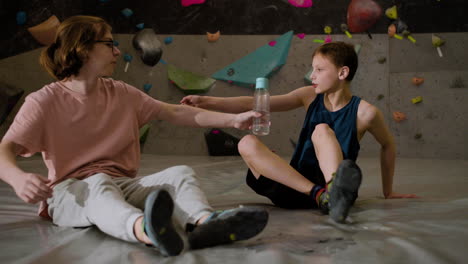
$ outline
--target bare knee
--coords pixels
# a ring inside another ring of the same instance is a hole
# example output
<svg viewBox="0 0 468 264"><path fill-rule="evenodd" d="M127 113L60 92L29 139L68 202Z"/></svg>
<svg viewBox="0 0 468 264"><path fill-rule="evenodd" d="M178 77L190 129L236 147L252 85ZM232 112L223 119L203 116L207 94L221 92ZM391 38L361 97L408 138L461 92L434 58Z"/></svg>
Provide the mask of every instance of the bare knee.
<svg viewBox="0 0 468 264"><path fill-rule="evenodd" d="M335 136L335 134L333 130L327 125L329 124L322 123L317 125L316 126L313 133L312 134L311 138L314 143L321 139L322 138L328 136Z"/></svg>
<svg viewBox="0 0 468 264"><path fill-rule="evenodd" d="M238 149L241 156L251 155L253 153L260 142L256 136L251 135L247 135L243 137L238 144Z"/></svg>

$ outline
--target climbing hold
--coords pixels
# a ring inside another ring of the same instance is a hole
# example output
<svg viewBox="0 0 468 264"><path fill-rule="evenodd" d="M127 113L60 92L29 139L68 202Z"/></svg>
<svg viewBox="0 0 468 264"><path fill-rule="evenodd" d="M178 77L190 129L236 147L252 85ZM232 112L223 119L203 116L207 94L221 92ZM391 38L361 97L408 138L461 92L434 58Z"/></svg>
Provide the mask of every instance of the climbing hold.
<svg viewBox="0 0 468 264"><path fill-rule="evenodd" d="M411 99L411 100L413 104L417 104L421 102L422 102L423 99L422 96L418 96L416 97Z"/></svg>
<svg viewBox="0 0 468 264"><path fill-rule="evenodd" d="M124 70L124 72L127 72L129 65L133 58L133 56L129 54L125 54L123 57L123 58L126 63Z"/></svg>
<svg viewBox="0 0 468 264"><path fill-rule="evenodd" d="M140 23L136 25L136 29L137 28L140 30L144 28L144 23Z"/></svg>
<svg viewBox="0 0 468 264"><path fill-rule="evenodd" d="M421 133L417 133L414 135L414 139L421 139L422 138L422 134Z"/></svg>
<svg viewBox="0 0 468 264"><path fill-rule="evenodd" d="M360 45L362 44L355 44L354 47L356 54L359 54L360 51L362 46Z"/></svg>
<svg viewBox="0 0 468 264"><path fill-rule="evenodd" d="M49 45L55 42L55 38L57 30L60 24L60 22L56 16L54 14L45 21L38 25L28 28L28 30L35 39L40 43L44 45Z"/></svg>
<svg viewBox="0 0 468 264"><path fill-rule="evenodd" d="M140 57L143 63L147 65L152 67L156 65L160 61L162 54L161 44L158 39L153 29L151 28L147 28L138 32L134 37L132 42L134 48L140 52Z"/></svg>
<svg viewBox="0 0 468 264"><path fill-rule="evenodd" d="M297 38L304 39L305 35L305 33L300 33L295 36L299 37Z"/></svg>
<svg viewBox="0 0 468 264"><path fill-rule="evenodd" d="M122 10L121 13L122 15L128 18L129 17L133 15L133 11L131 9L127 8L126 8Z"/></svg>
<svg viewBox="0 0 468 264"><path fill-rule="evenodd" d="M438 53L440 57L443 57L442 51L441 51L440 47L444 45L445 43L445 41L439 37L433 34L432 35L432 45L437 48Z"/></svg>
<svg viewBox="0 0 468 264"><path fill-rule="evenodd" d="M412 79L412 83L417 86L421 85L424 81L424 79L419 77L413 77Z"/></svg>
<svg viewBox="0 0 468 264"><path fill-rule="evenodd" d="M211 78L195 74L194 73L182 70L172 65L168 65L168 78L180 89L186 94L195 94L206 93L211 87L215 82L215 80Z"/></svg>
<svg viewBox="0 0 468 264"><path fill-rule="evenodd" d="M385 63L386 61L386 57L381 57L378 59L378 63L381 64Z"/></svg>
<svg viewBox="0 0 468 264"><path fill-rule="evenodd" d="M16 19L17 25L23 25L25 24L27 19L26 18L26 12L22 11L18 11L16 15Z"/></svg>
<svg viewBox="0 0 468 264"><path fill-rule="evenodd" d="M212 33L206 32L207 36L208 43L209 42L214 42L218 41L218 40L220 37L220 33L219 29L216 33Z"/></svg>
<svg viewBox="0 0 468 264"><path fill-rule="evenodd" d="M312 0L288 0L288 2L292 5L296 7L303 8L308 8L312 6L313 4Z"/></svg>
<svg viewBox="0 0 468 264"><path fill-rule="evenodd" d="M181 0L182 7L183 6L185 7L196 4L201 4L205 2L205 0Z"/></svg>
<svg viewBox="0 0 468 264"><path fill-rule="evenodd" d="M393 113L393 119L397 122L402 122L400 121L406 120L406 116L405 114L401 112L396 111L394 112Z"/></svg>
<svg viewBox="0 0 468 264"><path fill-rule="evenodd" d="M384 96L383 94L380 94L377 96L377 100L381 100L385 97Z"/></svg>
<svg viewBox="0 0 468 264"><path fill-rule="evenodd" d="M325 26L324 29L324 33L327 34L331 34L332 32L332 28L329 26Z"/></svg>
<svg viewBox="0 0 468 264"><path fill-rule="evenodd" d="M348 31L349 29L347 25L348 24L342 23L340 27L342 31L346 34L348 38L352 38L352 36L350 32Z"/></svg>
<svg viewBox="0 0 468 264"><path fill-rule="evenodd" d="M397 34L397 29L396 25L392 23L392 24L389 25L388 29L388 33L389 37L393 37L397 39L402 40L403 38L403 37Z"/></svg>
<svg viewBox="0 0 468 264"><path fill-rule="evenodd" d="M164 43L167 45L171 44L173 41L173 37L169 37L171 36L167 37L164 39Z"/></svg>
<svg viewBox="0 0 468 264"><path fill-rule="evenodd" d="M293 31L289 31L276 39L276 44L273 48L267 44L261 47L233 63L216 72L211 76L215 79L226 81L230 80L237 85L248 88L255 84L256 77L264 77L268 78L278 71L285 64L289 51L293 35ZM227 75L229 67L235 69L235 75L231 76Z"/></svg>
<svg viewBox="0 0 468 264"><path fill-rule="evenodd" d="M387 9L386 9L385 13L388 18L393 19L397 19L398 17L397 13L397 9L396 5L395 5L391 7Z"/></svg>
<svg viewBox="0 0 468 264"><path fill-rule="evenodd" d="M151 123L147 123L142 127L140 128L139 133L139 138L140 148L144 148L143 147L147 139L149 132L150 126L151 128Z"/></svg>
<svg viewBox="0 0 468 264"><path fill-rule="evenodd" d="M325 41L321 39L313 39L313 42L316 43L325 43Z"/></svg>
<svg viewBox="0 0 468 264"><path fill-rule="evenodd" d="M382 9L375 1L371 0L352 0L348 7L347 16L347 24L351 32L364 32L374 25L380 17L382 13Z"/></svg>
<svg viewBox="0 0 468 264"><path fill-rule="evenodd" d="M328 43L332 42L331 36L329 35L325 37L324 43Z"/></svg>
<svg viewBox="0 0 468 264"><path fill-rule="evenodd" d="M119 46L119 42L116 40L114 40L113 44L116 48L117 47Z"/></svg>
<svg viewBox="0 0 468 264"><path fill-rule="evenodd" d="M229 68L227 74L229 76L231 76L235 74L235 70L233 68Z"/></svg>
<svg viewBox="0 0 468 264"><path fill-rule="evenodd" d="M277 42L275 41L270 41L268 44L269 46L274 47L275 46Z"/></svg>
<svg viewBox="0 0 468 264"><path fill-rule="evenodd" d="M143 90L144 88L145 93L148 93L151 88L152 88L152 84L148 83L147 83L143 85Z"/></svg>

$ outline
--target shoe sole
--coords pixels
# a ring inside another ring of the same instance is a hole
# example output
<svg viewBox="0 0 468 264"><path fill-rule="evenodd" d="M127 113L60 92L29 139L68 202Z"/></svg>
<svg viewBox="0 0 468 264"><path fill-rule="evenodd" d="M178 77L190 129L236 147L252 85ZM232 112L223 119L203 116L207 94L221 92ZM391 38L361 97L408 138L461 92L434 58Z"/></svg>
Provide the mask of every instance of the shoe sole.
<svg viewBox="0 0 468 264"><path fill-rule="evenodd" d="M172 222L172 217L174 206L172 198L168 192L164 190L157 190L150 193L146 199L144 216L145 222L145 230L147 235L152 242L154 246L158 248L163 255L168 256L174 256L179 254L183 250L184 244L182 239L175 229Z"/></svg>
<svg viewBox="0 0 468 264"><path fill-rule="evenodd" d="M330 192L330 209L329 213L331 218L336 222L343 223L348 215L349 211L357 197L357 193L362 181L362 174L360 169L353 160L343 160L340 164Z"/></svg>
<svg viewBox="0 0 468 264"><path fill-rule="evenodd" d="M265 227L268 221L268 213L265 209L247 208L243 208L227 218L213 220L208 223L197 226L193 232L189 234L188 239L192 249L198 249L231 243L235 241L246 240L260 233Z"/></svg>

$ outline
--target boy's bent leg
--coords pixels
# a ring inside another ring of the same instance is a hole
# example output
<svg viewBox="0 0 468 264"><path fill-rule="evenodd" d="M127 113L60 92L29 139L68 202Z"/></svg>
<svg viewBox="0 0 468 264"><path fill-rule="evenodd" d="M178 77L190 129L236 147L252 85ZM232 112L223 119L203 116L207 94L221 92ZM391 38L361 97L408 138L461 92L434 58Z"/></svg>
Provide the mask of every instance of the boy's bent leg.
<svg viewBox="0 0 468 264"><path fill-rule="evenodd" d="M313 143L316 156L319 163L320 169L322 170L325 180L327 183L331 180L333 175L336 171L340 163L343 159L343 156L341 148L334 132L327 124L318 124L315 128L311 139Z"/></svg>
<svg viewBox="0 0 468 264"><path fill-rule="evenodd" d="M262 208L235 208L237 209L221 210L214 212L201 224L195 228L193 232L189 233L188 237L190 245L192 249L197 249L219 245L226 244L251 238L260 233L265 227L268 221L268 212Z"/></svg>
<svg viewBox="0 0 468 264"><path fill-rule="evenodd" d="M333 181L330 192L329 206L330 210L330 216L334 221L339 222L344 222L348 214L350 209L354 203L358 195L358 190L362 180L362 174L360 169L353 160L343 160L340 164L337 171L335 179Z"/></svg>
<svg viewBox="0 0 468 264"><path fill-rule="evenodd" d="M81 227L95 225L103 232L117 238L131 242L138 242L133 231L134 225L137 219L143 215L142 211L132 206L125 201L121 191L113 182L110 176L100 173L82 180L70 179L63 182L54 187L54 193L52 198L48 199L49 211L54 223L60 226Z"/></svg>
<svg viewBox="0 0 468 264"><path fill-rule="evenodd" d="M269 149L256 137L252 135L247 135L242 138L238 145L239 151L242 157L257 179L261 175L291 188L299 192L309 195L310 192L314 184L298 172L285 161Z"/></svg>

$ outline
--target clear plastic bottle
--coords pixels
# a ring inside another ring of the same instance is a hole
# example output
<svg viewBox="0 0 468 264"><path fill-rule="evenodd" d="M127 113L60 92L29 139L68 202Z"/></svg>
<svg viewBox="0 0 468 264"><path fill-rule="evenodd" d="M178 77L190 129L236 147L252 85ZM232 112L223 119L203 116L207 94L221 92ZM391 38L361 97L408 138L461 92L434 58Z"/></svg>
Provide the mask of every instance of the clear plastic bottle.
<svg viewBox="0 0 468 264"><path fill-rule="evenodd" d="M256 87L254 95L254 109L252 110L262 113L262 116L258 118L254 118L253 122L252 131L253 134L260 136L268 135L270 131L270 96L268 90L268 78L256 78Z"/></svg>

